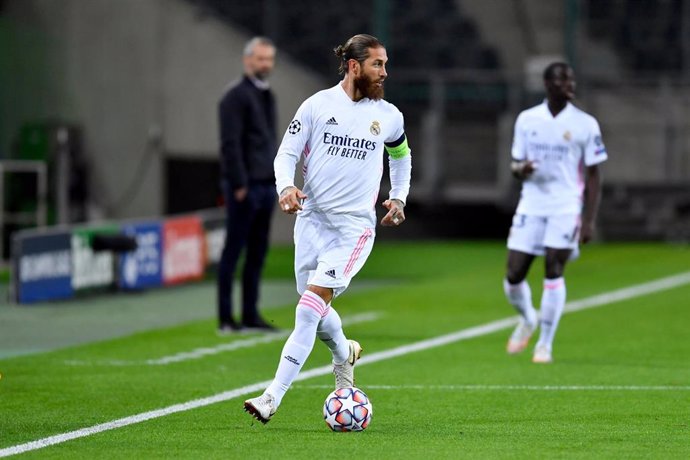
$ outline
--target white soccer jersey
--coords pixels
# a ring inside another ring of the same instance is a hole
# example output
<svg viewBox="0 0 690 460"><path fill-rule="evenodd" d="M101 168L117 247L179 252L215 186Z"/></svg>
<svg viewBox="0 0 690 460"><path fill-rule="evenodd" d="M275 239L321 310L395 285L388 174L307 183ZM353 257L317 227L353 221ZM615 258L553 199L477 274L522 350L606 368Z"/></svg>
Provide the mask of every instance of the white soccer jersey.
<svg viewBox="0 0 690 460"><path fill-rule="evenodd" d="M339 83L332 88L321 91L308 98L300 107L285 133L274 163L276 175L276 187L279 194L285 187L294 185L295 167L301 155L304 155L303 173L304 179L303 191L307 196L303 204L302 216L315 212L335 216L340 215L364 219L373 228L376 222L375 207L383 170L383 152L385 146L390 156L391 174L393 185L390 197L399 199L405 202L409 188L409 149L405 138L403 115L395 106L383 100L376 101L365 98L357 102L352 101ZM407 165L406 174L401 175L402 181L395 181L396 160Z"/></svg>
<svg viewBox="0 0 690 460"><path fill-rule="evenodd" d="M537 165L537 170L523 182L520 201L515 213L520 214L543 216L563 214L578 214L582 211L584 183L584 168L607 160L607 154L596 119L570 103L555 117L550 112L546 101L539 105L521 112L516 121L512 149L512 159L534 161Z"/></svg>

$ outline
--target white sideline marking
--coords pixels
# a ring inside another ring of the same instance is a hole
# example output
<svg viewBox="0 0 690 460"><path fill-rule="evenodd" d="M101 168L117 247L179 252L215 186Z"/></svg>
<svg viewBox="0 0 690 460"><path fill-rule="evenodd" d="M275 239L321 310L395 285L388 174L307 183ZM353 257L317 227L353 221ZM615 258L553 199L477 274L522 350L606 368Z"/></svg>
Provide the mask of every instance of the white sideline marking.
<svg viewBox="0 0 690 460"><path fill-rule="evenodd" d="M217 345L213 347L206 347L198 348L188 352L183 352L154 359L150 359L143 361L113 360L104 360L94 363L89 361L75 360L65 360L65 365L80 366L100 365L111 366L161 365L166 365L201 358L207 356L268 343L284 339L289 336L290 331L280 331L282 332L269 333L264 335ZM365 312L341 318L344 326L367 322L374 321L383 316L381 312Z"/></svg>
<svg viewBox="0 0 690 460"><path fill-rule="evenodd" d="M663 278L653 281L632 286L574 301L566 303L565 312L574 312L624 300L678 287L690 283L690 272L684 272L676 275Z"/></svg>
<svg viewBox="0 0 690 460"><path fill-rule="evenodd" d="M207 348L198 348L189 352L184 352L157 359L146 360L146 364L153 365L162 365L200 358L206 356L234 350L242 348L252 347L259 344L281 340L289 336L290 331L284 331L250 339L242 340ZM365 322L374 321L383 315L379 312L365 312L341 319L344 326Z"/></svg>
<svg viewBox="0 0 690 460"><path fill-rule="evenodd" d="M690 386L662 386L626 385L518 385L407 385L373 385L367 384L367 390L371 389L380 390L437 390L460 391L690 391ZM300 385L292 387L296 389L331 389L333 385Z"/></svg>
<svg viewBox="0 0 690 460"><path fill-rule="evenodd" d="M5 448L0 450L0 457L5 457L39 449L71 440L177 413L226 401L255 392L261 391L271 383L270 380L253 384L204 398L194 400L139 414L122 418L109 422ZM369 364L414 352L421 351L491 333L514 326L518 320L516 316L488 323L456 332L371 354L360 359L358 365ZM566 311L573 312L604 305L614 302L665 290L690 283L690 272L685 272L680 274L598 295L572 302L566 305ZM301 372L294 381L297 382L332 373L332 365L326 365Z"/></svg>

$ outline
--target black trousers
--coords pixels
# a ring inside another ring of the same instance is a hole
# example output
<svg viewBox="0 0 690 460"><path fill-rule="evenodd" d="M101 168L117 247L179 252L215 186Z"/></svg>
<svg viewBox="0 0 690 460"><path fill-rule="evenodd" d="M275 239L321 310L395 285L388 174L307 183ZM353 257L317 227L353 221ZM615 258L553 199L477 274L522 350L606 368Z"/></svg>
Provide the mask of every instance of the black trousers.
<svg viewBox="0 0 690 460"><path fill-rule="evenodd" d="M221 325L232 322L232 303L233 281L240 256L245 247L245 261L242 276L242 322L250 324L258 318L259 283L268 247L271 217L277 198L273 181L250 183L246 198L241 202L236 201L227 181L222 181L222 186L226 204L226 237L218 271L218 318Z"/></svg>

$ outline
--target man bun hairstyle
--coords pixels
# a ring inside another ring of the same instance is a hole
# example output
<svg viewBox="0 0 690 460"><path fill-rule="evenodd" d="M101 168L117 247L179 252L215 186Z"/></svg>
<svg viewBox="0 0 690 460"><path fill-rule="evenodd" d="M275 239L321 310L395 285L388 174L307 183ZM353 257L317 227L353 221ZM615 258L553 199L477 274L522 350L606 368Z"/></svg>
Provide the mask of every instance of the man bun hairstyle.
<svg viewBox="0 0 690 460"><path fill-rule="evenodd" d="M384 47L383 43L373 36L366 34L357 34L346 41L344 45L338 45L334 50L335 55L339 60L339 74L344 75L348 70L348 61L353 58L361 64L369 57L369 48L375 48Z"/></svg>

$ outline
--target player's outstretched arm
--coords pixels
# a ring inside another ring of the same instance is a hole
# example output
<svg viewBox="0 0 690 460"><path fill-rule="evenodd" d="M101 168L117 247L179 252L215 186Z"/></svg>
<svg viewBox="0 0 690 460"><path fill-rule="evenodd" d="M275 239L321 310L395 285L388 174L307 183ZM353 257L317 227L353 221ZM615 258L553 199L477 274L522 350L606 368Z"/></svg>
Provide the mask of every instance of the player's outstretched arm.
<svg viewBox="0 0 690 460"><path fill-rule="evenodd" d="M288 214L295 214L297 211L302 210L301 202L308 197L301 191L301 190L294 186L289 186L282 190L279 196L279 204L282 211Z"/></svg>
<svg viewBox="0 0 690 460"><path fill-rule="evenodd" d="M398 226L404 222L405 218L404 208L404 204L401 200L397 199L387 199L382 204L387 210L388 208L388 213L383 217L381 221L381 225L386 226Z"/></svg>

